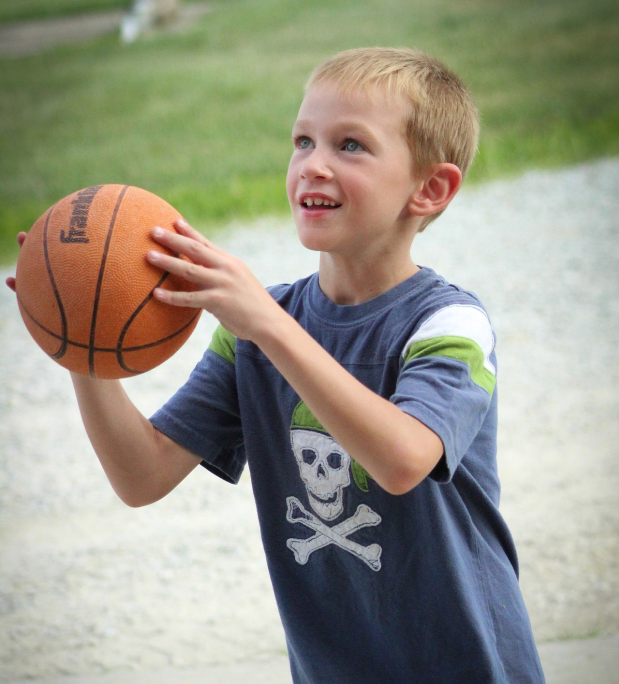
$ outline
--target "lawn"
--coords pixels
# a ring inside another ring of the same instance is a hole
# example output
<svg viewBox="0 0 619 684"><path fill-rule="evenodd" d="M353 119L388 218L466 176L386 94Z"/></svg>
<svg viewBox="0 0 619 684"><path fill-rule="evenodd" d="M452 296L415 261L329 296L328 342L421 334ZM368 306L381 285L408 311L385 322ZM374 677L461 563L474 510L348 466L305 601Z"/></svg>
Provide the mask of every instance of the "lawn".
<svg viewBox="0 0 619 684"><path fill-rule="evenodd" d="M306 77L316 63L338 50L364 45L414 45L440 57L461 75L472 91L482 112L483 130L480 151L470 174L471 183L511 174L530 168L569 164L594 157L619 154L619 4L614 0L455 0L293 0L229 0L213 4L213 12L182 33L160 35L123 47L113 35L80 45L59 47L42 55L0 60L0 261L14 258L14 233L29 226L53 201L87 185L114 182L138 185L165 197L199 227L223 225L232 218L287 211L284 180L291 147L289 137ZM114 0L0 0L0 20L10 20L120 5Z"/></svg>

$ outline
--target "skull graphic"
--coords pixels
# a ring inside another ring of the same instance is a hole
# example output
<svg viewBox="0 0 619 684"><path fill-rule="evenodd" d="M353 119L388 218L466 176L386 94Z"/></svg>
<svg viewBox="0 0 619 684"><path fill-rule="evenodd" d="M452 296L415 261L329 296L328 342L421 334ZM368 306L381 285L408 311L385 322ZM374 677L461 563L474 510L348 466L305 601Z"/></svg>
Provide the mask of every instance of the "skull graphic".
<svg viewBox="0 0 619 684"><path fill-rule="evenodd" d="M326 433L313 430L296 428L291 430L291 436L292 448L299 467L301 477L308 492L310 505L322 519L329 521L336 519L343 512L343 488L350 484L350 456L341 446Z"/></svg>

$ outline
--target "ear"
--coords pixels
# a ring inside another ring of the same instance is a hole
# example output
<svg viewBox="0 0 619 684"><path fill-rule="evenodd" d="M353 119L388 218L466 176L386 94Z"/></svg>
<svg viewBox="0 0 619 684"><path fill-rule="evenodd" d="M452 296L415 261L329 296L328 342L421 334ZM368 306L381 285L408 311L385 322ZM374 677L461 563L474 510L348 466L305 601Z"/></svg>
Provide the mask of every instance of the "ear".
<svg viewBox="0 0 619 684"><path fill-rule="evenodd" d="M418 216L427 216L444 210L451 201L462 185L462 173L456 165L449 163L439 163L432 166L423 176L409 200L408 207L411 214Z"/></svg>

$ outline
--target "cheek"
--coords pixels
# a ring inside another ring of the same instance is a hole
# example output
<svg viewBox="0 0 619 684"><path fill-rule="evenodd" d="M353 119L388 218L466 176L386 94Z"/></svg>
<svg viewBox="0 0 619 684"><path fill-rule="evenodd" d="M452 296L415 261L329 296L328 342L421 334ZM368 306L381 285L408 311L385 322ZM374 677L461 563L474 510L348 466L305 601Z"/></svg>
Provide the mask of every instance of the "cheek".
<svg viewBox="0 0 619 684"><path fill-rule="evenodd" d="M297 181L298 175L295 173L293 161L291 160L288 170L286 180L286 189L288 198L291 205L292 205L297 185Z"/></svg>
<svg viewBox="0 0 619 684"><path fill-rule="evenodd" d="M389 185L383 182L379 173L375 175L354 173L349 173L340 176L341 184L344 188L347 196L353 200L358 205L366 205L371 207L378 199L379 202L385 191L389 189Z"/></svg>

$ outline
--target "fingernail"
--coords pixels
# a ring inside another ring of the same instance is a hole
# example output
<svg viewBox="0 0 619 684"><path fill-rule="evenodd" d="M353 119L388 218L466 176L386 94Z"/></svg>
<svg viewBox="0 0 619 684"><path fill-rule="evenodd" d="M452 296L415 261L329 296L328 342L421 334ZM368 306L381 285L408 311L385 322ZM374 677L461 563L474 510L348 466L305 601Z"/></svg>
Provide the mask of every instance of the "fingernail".
<svg viewBox="0 0 619 684"><path fill-rule="evenodd" d="M182 227L187 227L188 225L186 221L182 218L177 220L177 225L181 226Z"/></svg>
<svg viewBox="0 0 619 684"><path fill-rule="evenodd" d="M163 229L160 227L155 227L153 231L153 235L156 237L162 237L164 234L164 229Z"/></svg>
<svg viewBox="0 0 619 684"><path fill-rule="evenodd" d="M156 250L152 250L148 252L148 256L149 260L153 261L157 261L160 257L160 253Z"/></svg>

